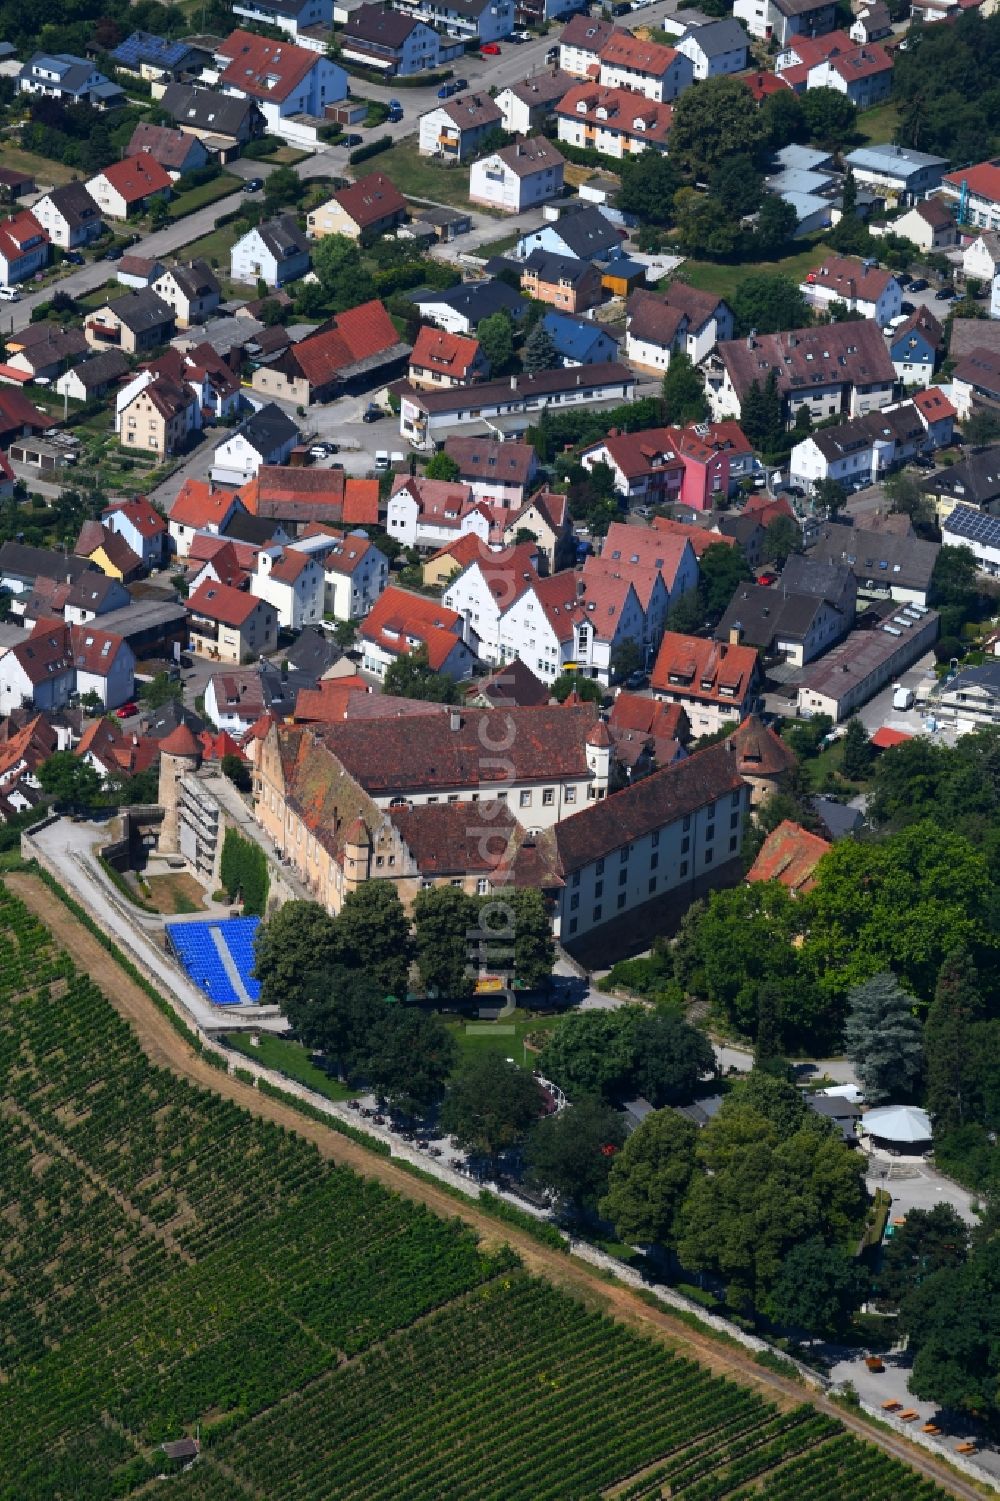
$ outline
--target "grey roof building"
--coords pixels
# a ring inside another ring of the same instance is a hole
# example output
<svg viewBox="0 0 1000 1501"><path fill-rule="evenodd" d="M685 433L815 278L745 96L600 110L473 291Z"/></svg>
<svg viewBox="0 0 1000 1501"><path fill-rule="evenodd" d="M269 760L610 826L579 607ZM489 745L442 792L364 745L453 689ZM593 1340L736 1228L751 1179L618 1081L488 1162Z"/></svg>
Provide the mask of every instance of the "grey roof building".
<svg viewBox="0 0 1000 1501"><path fill-rule="evenodd" d="M811 555L823 561L848 565L857 579L858 594L926 605L934 568L940 548L939 544L917 538L830 523L821 530Z"/></svg>
<svg viewBox="0 0 1000 1501"><path fill-rule="evenodd" d="M179 83L168 84L159 105L179 126L203 137L207 134L245 141L262 135L266 127L263 114L254 100L221 94L210 89Z"/></svg>
<svg viewBox="0 0 1000 1501"><path fill-rule="evenodd" d="M923 485L924 489L935 496L952 498L964 506L973 506L985 510L1000 510L1000 444L977 452L973 452L963 461L940 471L927 479ZM949 527L956 512L948 518ZM960 524L961 518L957 518L956 527Z"/></svg>

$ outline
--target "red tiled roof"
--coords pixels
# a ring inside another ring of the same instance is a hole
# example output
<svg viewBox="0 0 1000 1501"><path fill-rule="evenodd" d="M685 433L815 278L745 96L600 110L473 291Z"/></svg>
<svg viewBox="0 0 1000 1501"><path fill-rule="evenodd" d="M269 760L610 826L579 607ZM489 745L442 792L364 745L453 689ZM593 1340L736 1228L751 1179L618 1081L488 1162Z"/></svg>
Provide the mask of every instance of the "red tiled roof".
<svg viewBox="0 0 1000 1501"><path fill-rule="evenodd" d="M377 300L372 300L335 316L332 326L294 345L293 354L303 374L311 385L323 385L343 369L391 349L401 341L383 304Z"/></svg>
<svg viewBox="0 0 1000 1501"><path fill-rule="evenodd" d="M293 718L295 722L338 722L348 718L351 696L356 693L371 694L371 688L365 679L356 673L340 678L321 680L315 688L301 689L297 696Z"/></svg>
<svg viewBox="0 0 1000 1501"><path fill-rule="evenodd" d="M938 387L932 386L915 392L911 399L925 419L929 422L934 422L948 418L954 419L958 412L951 402Z"/></svg>
<svg viewBox="0 0 1000 1501"><path fill-rule="evenodd" d="M538 553L537 543L523 543L499 552L493 552L481 542L476 555L466 566L470 568L477 568L499 608L504 611L533 584L539 580L533 561Z"/></svg>
<svg viewBox="0 0 1000 1501"><path fill-rule="evenodd" d="M557 115L588 123L598 127L662 145L668 140L674 112L671 106L647 100L644 96L627 90L590 83L581 83L569 89L555 109ZM634 123L638 120L642 123L638 129Z"/></svg>
<svg viewBox="0 0 1000 1501"><path fill-rule="evenodd" d="M284 100L320 60L322 54L292 44L283 38L278 42L237 28L217 50L216 56L225 63L219 78L220 85L233 87L241 94L258 99Z"/></svg>
<svg viewBox="0 0 1000 1501"><path fill-rule="evenodd" d="M25 246L34 240L49 241L48 233L30 211L25 209L10 218L0 222L0 254L6 261L15 260L24 252Z"/></svg>
<svg viewBox="0 0 1000 1501"><path fill-rule="evenodd" d="M624 31L615 30L599 51L600 63L623 67L657 76L664 74L673 64L679 55L673 47L653 42L641 40Z"/></svg>
<svg viewBox="0 0 1000 1501"><path fill-rule="evenodd" d="M0 387L0 431L18 430L27 427L42 431L51 424L51 418L35 407L21 391L9 388Z"/></svg>
<svg viewBox="0 0 1000 1501"><path fill-rule="evenodd" d="M165 519L145 497L138 496L127 501L111 506L103 514L105 520L113 513L123 515L144 538L152 538L163 535L167 529Z"/></svg>
<svg viewBox="0 0 1000 1501"><path fill-rule="evenodd" d="M200 757L201 753L201 747L187 723L182 720L160 743L161 753L178 756Z"/></svg>
<svg viewBox="0 0 1000 1501"><path fill-rule="evenodd" d="M221 761L225 756L234 755L244 759L243 752L240 746L227 731L214 731L204 730L197 737L200 747L203 761Z"/></svg>
<svg viewBox="0 0 1000 1501"><path fill-rule="evenodd" d="M682 741L686 739L690 728L686 712L682 705L667 703L622 689L616 697L610 716L610 724L615 729L634 731L660 739Z"/></svg>
<svg viewBox="0 0 1000 1501"><path fill-rule="evenodd" d="M893 69L893 59L882 45L875 44L858 47L849 52L830 58L831 67L848 83L861 78L870 77Z"/></svg>
<svg viewBox="0 0 1000 1501"><path fill-rule="evenodd" d="M137 156L127 157L111 164L99 173L112 188L120 194L127 204L137 203L150 194L170 189L172 184L168 173L154 157L145 152Z"/></svg>
<svg viewBox="0 0 1000 1501"><path fill-rule="evenodd" d="M235 502L240 503L233 492L214 489L210 482L187 478L177 496L169 513L169 520L196 528L203 528L211 525L222 526Z"/></svg>
<svg viewBox="0 0 1000 1501"><path fill-rule="evenodd" d="M651 523L651 529L658 532L686 537L699 560L709 547L719 545L736 547L735 539L711 531L704 527L682 523L666 517L654 516Z"/></svg>
<svg viewBox="0 0 1000 1501"><path fill-rule="evenodd" d="M655 428L636 433L622 433L613 428L608 436L594 444L590 448L604 447L614 463L628 481L669 469L683 470L683 462L675 451L670 428Z"/></svg>
<svg viewBox="0 0 1000 1501"><path fill-rule="evenodd" d="M961 189L966 183L970 193L994 203L1000 203L1000 157L944 175L943 181Z"/></svg>
<svg viewBox="0 0 1000 1501"><path fill-rule="evenodd" d="M771 522L781 517L786 517L795 521L794 509L788 499L782 495L772 499L765 491L760 494L751 494L745 502L742 514L752 517L762 526L766 528Z"/></svg>
<svg viewBox="0 0 1000 1501"><path fill-rule="evenodd" d="M204 581L187 601L188 614L205 617L233 627L241 627L249 617L264 602L259 598L221 583Z"/></svg>
<svg viewBox="0 0 1000 1501"><path fill-rule="evenodd" d="M504 804L491 809L485 838L481 819L470 819L468 804L452 803L389 809L388 816L414 859L422 877L455 876L471 873L478 874L497 870L507 844L518 826L513 815Z"/></svg>
<svg viewBox="0 0 1000 1501"><path fill-rule="evenodd" d="M831 847L829 842L811 833L792 821L784 820L767 837L746 879L751 882L778 881L794 894L809 891L816 884L815 871L820 861Z"/></svg>
<svg viewBox="0 0 1000 1501"><path fill-rule="evenodd" d="M450 333L444 330L426 325L421 327L410 356L410 370L436 371L459 380L467 379L473 366L480 357L481 351L478 339Z"/></svg>
<svg viewBox="0 0 1000 1501"><path fill-rule="evenodd" d="M600 556L605 563L619 564L627 573L633 566L662 573L669 588L673 587L687 544L687 538L657 530L633 527L621 522L612 522L608 529Z"/></svg>
<svg viewBox="0 0 1000 1501"><path fill-rule="evenodd" d="M394 183L382 173L376 171L336 192L333 197L361 231L391 215L406 215L405 200Z"/></svg>
<svg viewBox="0 0 1000 1501"><path fill-rule="evenodd" d="M790 85L781 77L773 73L759 72L750 76L743 76L740 80L750 92L754 99L759 103L772 94L788 89Z"/></svg>
<svg viewBox="0 0 1000 1501"><path fill-rule="evenodd" d="M360 635L390 654L406 655L415 648L410 644L410 639L426 649L429 666L439 671L462 638L462 616L432 600L409 594L394 586L388 586L360 626Z"/></svg>
<svg viewBox="0 0 1000 1501"><path fill-rule="evenodd" d="M832 255L826 258L821 265L807 275L806 281L809 286L828 288L851 299L858 298L874 302L880 297L893 277L892 272L875 266L867 266L861 261L847 257Z"/></svg>
<svg viewBox="0 0 1000 1501"><path fill-rule="evenodd" d="M667 631L663 637L651 677L652 686L656 691L678 693L699 702L739 706L743 702L756 675L758 656L756 648L717 642Z"/></svg>
<svg viewBox="0 0 1000 1501"><path fill-rule="evenodd" d="M780 775L796 766L797 758L789 746L769 726L765 726L757 714L752 714L735 730L730 739L741 773L749 777L764 777Z"/></svg>

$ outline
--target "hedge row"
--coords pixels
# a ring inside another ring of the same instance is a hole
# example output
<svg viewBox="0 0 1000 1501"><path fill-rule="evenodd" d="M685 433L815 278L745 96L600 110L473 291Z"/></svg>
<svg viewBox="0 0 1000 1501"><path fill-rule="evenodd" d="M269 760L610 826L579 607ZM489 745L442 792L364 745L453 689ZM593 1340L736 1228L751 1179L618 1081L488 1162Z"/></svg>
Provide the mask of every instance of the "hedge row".
<svg viewBox="0 0 1000 1501"><path fill-rule="evenodd" d="M353 165L360 163L391 148L393 141L390 136L386 135L378 138L363 145L350 152L348 158L349 163Z"/></svg>
<svg viewBox="0 0 1000 1501"><path fill-rule="evenodd" d="M221 860L220 878L231 902L241 895L245 914L263 916L265 911L269 886L269 876L266 855L256 843L246 839L233 828L226 830Z"/></svg>

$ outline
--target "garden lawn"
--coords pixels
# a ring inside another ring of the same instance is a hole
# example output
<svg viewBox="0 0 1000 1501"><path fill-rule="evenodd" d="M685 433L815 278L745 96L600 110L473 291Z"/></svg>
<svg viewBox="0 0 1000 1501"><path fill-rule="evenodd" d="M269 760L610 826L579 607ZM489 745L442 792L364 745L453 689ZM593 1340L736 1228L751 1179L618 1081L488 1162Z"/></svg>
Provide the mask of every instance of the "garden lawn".
<svg viewBox="0 0 1000 1501"><path fill-rule="evenodd" d="M859 144L880 144L893 141L899 124L899 106L897 102L891 101L859 114L857 121L857 134L859 138Z"/></svg>
<svg viewBox="0 0 1000 1501"><path fill-rule="evenodd" d="M211 265L216 264L224 273L228 272L230 252L233 245L244 231L234 223L228 223L218 227L201 238L184 247L185 260L200 258L205 260Z"/></svg>
<svg viewBox="0 0 1000 1501"><path fill-rule="evenodd" d="M175 220L239 191L243 181L231 174L223 173L219 177L176 194L169 203L170 219Z"/></svg>
<svg viewBox="0 0 1000 1501"><path fill-rule="evenodd" d="M233 1049L258 1062L281 1072L334 1102L341 1102L357 1096L361 1091L349 1087L332 1078L314 1063L310 1051L298 1042L261 1033L259 1046L254 1046L246 1033L227 1034L227 1041Z"/></svg>
<svg viewBox="0 0 1000 1501"><path fill-rule="evenodd" d="M0 144L0 163L3 167L31 174L34 178L39 189L50 186L61 186L80 174L77 170L51 159L23 149L5 137Z"/></svg>
<svg viewBox="0 0 1000 1501"><path fill-rule="evenodd" d="M798 283L822 262L827 252L822 242L807 244L799 251L774 261L750 262L735 265L690 259L685 261L681 269L682 279L697 288L715 293L724 298L731 297L746 278L760 273L781 274Z"/></svg>
<svg viewBox="0 0 1000 1501"><path fill-rule="evenodd" d="M391 148L374 158L371 170L379 170L392 180L405 196L428 200L442 205L468 209L468 164L458 164L453 167L445 167L418 153L417 138L413 136L395 144ZM477 206L477 212L489 214L494 211ZM496 217L505 217L497 212Z"/></svg>
<svg viewBox="0 0 1000 1501"><path fill-rule="evenodd" d="M816 756L800 759L800 768L809 792L820 792L825 790L828 778L833 777L838 784L837 791L853 797L860 789L859 785L843 778L841 772L844 748L844 741L842 737L830 745L823 748Z"/></svg>
<svg viewBox="0 0 1000 1501"><path fill-rule="evenodd" d="M485 258L504 255L515 246L520 238L520 232L513 232L494 241L482 245L477 248L476 254Z"/></svg>
<svg viewBox="0 0 1000 1501"><path fill-rule="evenodd" d="M526 1052L525 1038L532 1033L547 1032L555 1026L559 1018L557 1014L542 1014L524 1010L518 1007L513 1016L497 1021L480 1021L472 1015L460 1017L447 1016L441 1017L459 1047L459 1063L467 1057L487 1051L493 1051L514 1059L518 1063L524 1063L531 1055Z"/></svg>

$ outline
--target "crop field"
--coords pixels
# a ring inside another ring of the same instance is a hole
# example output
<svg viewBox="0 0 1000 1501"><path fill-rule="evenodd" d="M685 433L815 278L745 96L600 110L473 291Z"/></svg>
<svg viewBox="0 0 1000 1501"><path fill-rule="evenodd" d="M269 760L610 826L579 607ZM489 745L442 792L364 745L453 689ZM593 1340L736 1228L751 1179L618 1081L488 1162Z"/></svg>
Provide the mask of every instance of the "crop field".
<svg viewBox="0 0 1000 1501"><path fill-rule="evenodd" d="M711 1498L788 1497L936 1501L945 1493L806 1404L786 1411L528 1276L509 1249L486 1254L470 1231L324 1160L309 1142L149 1063L126 1023L18 900L0 889L0 1501L101 1501L126 1494L159 1495L154 1477L172 1469L159 1445L199 1431L202 1454L162 1492L177 1501L319 1501L447 1497L567 1501L571 1498Z"/></svg>

